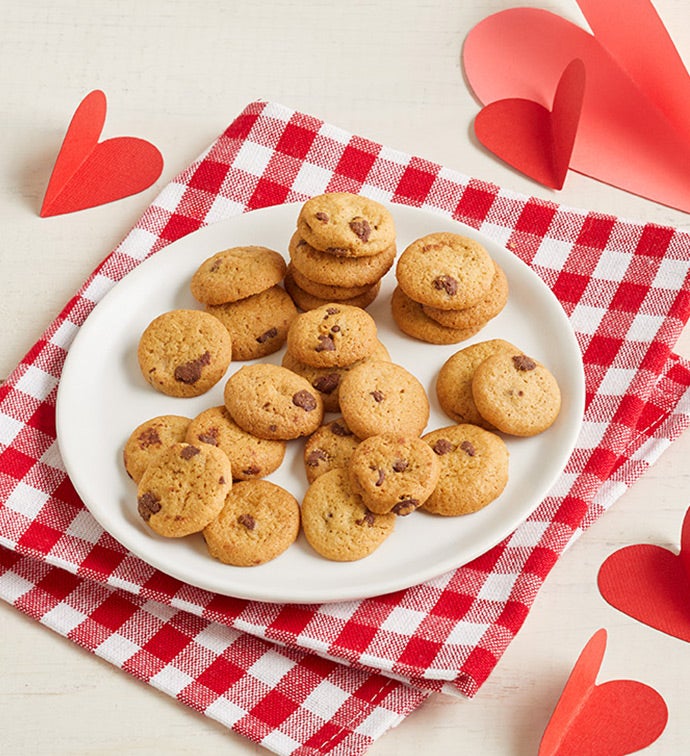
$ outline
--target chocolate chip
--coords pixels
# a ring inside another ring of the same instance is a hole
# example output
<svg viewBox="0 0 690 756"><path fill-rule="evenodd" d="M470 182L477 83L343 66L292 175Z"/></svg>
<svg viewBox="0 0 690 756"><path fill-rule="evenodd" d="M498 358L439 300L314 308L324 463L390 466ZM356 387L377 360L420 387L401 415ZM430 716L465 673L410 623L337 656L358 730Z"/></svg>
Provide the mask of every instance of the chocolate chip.
<svg viewBox="0 0 690 756"><path fill-rule="evenodd" d="M398 459L392 464L392 469L396 472L402 472L406 470L409 464L407 460Z"/></svg>
<svg viewBox="0 0 690 756"><path fill-rule="evenodd" d="M156 428L148 428L138 435L139 448L145 449L153 445L161 445L161 440Z"/></svg>
<svg viewBox="0 0 690 756"><path fill-rule="evenodd" d="M315 213L315 218L321 222L324 223L328 223L329 219L329 218L328 214L322 211L318 211L320 212Z"/></svg>
<svg viewBox="0 0 690 756"><path fill-rule="evenodd" d="M376 488L382 486L385 480L385 471L382 469L378 469L378 478L375 484Z"/></svg>
<svg viewBox="0 0 690 756"><path fill-rule="evenodd" d="M440 456L444 455L452 451L454 447L451 442L446 439L439 439L432 448L435 453Z"/></svg>
<svg viewBox="0 0 690 756"><path fill-rule="evenodd" d="M295 393L292 398L292 402L295 406L299 407L307 412L313 411L317 406L317 399L308 391L304 389Z"/></svg>
<svg viewBox="0 0 690 756"><path fill-rule="evenodd" d="M219 432L217 427L213 427L208 429L204 432L197 435L198 440L203 443L215 446L219 445L218 444L218 436Z"/></svg>
<svg viewBox="0 0 690 756"><path fill-rule="evenodd" d="M360 519L355 521L356 525L362 526L365 524L372 528L375 522L375 515L371 511L367 511L365 515Z"/></svg>
<svg viewBox="0 0 690 756"><path fill-rule="evenodd" d="M337 247L328 247L325 251L329 254L339 257L345 256L349 256L349 251L347 248Z"/></svg>
<svg viewBox="0 0 690 756"><path fill-rule="evenodd" d="M219 477L218 484L222 486L226 484L226 480L224 476L220 475L222 476Z"/></svg>
<svg viewBox="0 0 690 756"><path fill-rule="evenodd" d="M209 269L210 272L213 273L217 272L221 267L222 263L222 261L219 257L218 259L214 260Z"/></svg>
<svg viewBox="0 0 690 756"><path fill-rule="evenodd" d="M460 445L460 449L462 449L468 456L472 457L476 455L476 450L473 444L469 441L465 440Z"/></svg>
<svg viewBox="0 0 690 756"><path fill-rule="evenodd" d="M328 315L332 315L337 314L341 311L338 308L334 307L328 307L326 311Z"/></svg>
<svg viewBox="0 0 690 756"><path fill-rule="evenodd" d="M512 359L515 369L522 372L530 371L536 368L536 364L534 360L527 356L522 354L520 355L514 355Z"/></svg>
<svg viewBox="0 0 690 756"><path fill-rule="evenodd" d="M331 394L339 386L340 378L340 374L336 373L331 373L318 377L311 385L320 392L326 394Z"/></svg>
<svg viewBox="0 0 690 756"><path fill-rule="evenodd" d="M332 337L326 334L322 334L318 336L319 344L315 348L315 352L330 351L334 351L336 347L335 348L335 343Z"/></svg>
<svg viewBox="0 0 690 756"><path fill-rule="evenodd" d="M437 290L444 290L450 296L456 295L458 290L458 281L449 275L443 275L434 279L432 283L433 287Z"/></svg>
<svg viewBox="0 0 690 756"><path fill-rule="evenodd" d="M333 434L340 437L352 436L353 434L351 430L341 423L335 420L330 427Z"/></svg>
<svg viewBox="0 0 690 756"><path fill-rule="evenodd" d="M420 505L419 500L412 498L408 498L402 500L394 505L391 511L397 515L401 516L405 516L417 509Z"/></svg>
<svg viewBox="0 0 690 756"><path fill-rule="evenodd" d="M380 391L379 390L375 390L375 391L370 392L370 394L373 398L375 402L379 403L383 401L385 399L385 395Z"/></svg>
<svg viewBox="0 0 690 756"><path fill-rule="evenodd" d="M197 447L193 445L187 444L182 449L180 452L180 457L185 460L189 460L195 456L200 453L201 450Z"/></svg>
<svg viewBox="0 0 690 756"><path fill-rule="evenodd" d="M174 378L179 382L189 385L196 383L201 378L202 372L202 368L210 364L211 360L210 352L207 351L196 359L182 364L177 367L174 372Z"/></svg>
<svg viewBox="0 0 690 756"><path fill-rule="evenodd" d="M249 513L244 513L239 515L237 519L238 523L244 526L248 530L252 531L255 529L256 523L255 519Z"/></svg>
<svg viewBox="0 0 690 756"><path fill-rule="evenodd" d="M155 514L160 511L161 507L160 501L156 495L151 492L146 492L138 498L137 502L138 506L138 513L146 523L154 513Z"/></svg>
<svg viewBox="0 0 690 756"><path fill-rule="evenodd" d="M334 325L333 325L331 329L330 329L332 333L337 333L341 331L340 325L336 324Z"/></svg>
<svg viewBox="0 0 690 756"><path fill-rule="evenodd" d="M253 465L242 470L242 474L246 476L255 476L261 474L261 467Z"/></svg>
<svg viewBox="0 0 690 756"><path fill-rule="evenodd" d="M322 449L316 448L309 453L306 458L305 464L310 467L318 467L321 461L327 461L328 457L327 453Z"/></svg>
<svg viewBox="0 0 690 756"><path fill-rule="evenodd" d="M350 228L357 237L364 243L368 242L371 234L371 227L368 221L362 218L354 218L349 224Z"/></svg>
<svg viewBox="0 0 690 756"><path fill-rule="evenodd" d="M275 338L278 334L278 329L275 327L273 327L268 330L256 338L256 341L261 344L264 343L270 339Z"/></svg>

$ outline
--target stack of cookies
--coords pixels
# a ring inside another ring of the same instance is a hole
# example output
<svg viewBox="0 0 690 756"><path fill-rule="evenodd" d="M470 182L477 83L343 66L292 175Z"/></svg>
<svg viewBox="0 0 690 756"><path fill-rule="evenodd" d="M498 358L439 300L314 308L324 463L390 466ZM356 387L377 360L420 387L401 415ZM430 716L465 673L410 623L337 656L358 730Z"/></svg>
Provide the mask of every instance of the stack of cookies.
<svg viewBox="0 0 690 756"><path fill-rule="evenodd" d="M205 309L225 326L232 340L232 359L238 361L262 358L279 350L285 342L288 327L298 312L290 296L280 285L284 278L287 267L286 261L280 253L262 246L251 245L231 248L217 253L204 261L195 272L190 283L191 292L197 301L205 305Z"/></svg>
<svg viewBox="0 0 690 756"><path fill-rule="evenodd" d="M302 206L297 221L297 228L289 243L290 262L285 280L285 287L299 308L306 311L333 302L341 302L364 309L378 296L381 279L392 266L396 255L395 228L391 214L382 204L363 196L341 192L334 192L313 197Z"/></svg>
<svg viewBox="0 0 690 756"><path fill-rule="evenodd" d="M379 339L375 321L364 309L340 302L331 302L298 314L290 326L287 337L287 347L282 360L282 366L302 377L318 392L326 412L338 412L340 405L340 387L343 377L357 366L370 360L390 361L390 355Z"/></svg>
<svg viewBox="0 0 690 756"><path fill-rule="evenodd" d="M396 269L397 286L392 295L392 315L399 328L409 336L432 344L451 344L460 342L474 335L503 310L508 298L508 282L503 270L490 256L485 247L473 239L449 232L440 232L427 235L414 241L401 254Z"/></svg>

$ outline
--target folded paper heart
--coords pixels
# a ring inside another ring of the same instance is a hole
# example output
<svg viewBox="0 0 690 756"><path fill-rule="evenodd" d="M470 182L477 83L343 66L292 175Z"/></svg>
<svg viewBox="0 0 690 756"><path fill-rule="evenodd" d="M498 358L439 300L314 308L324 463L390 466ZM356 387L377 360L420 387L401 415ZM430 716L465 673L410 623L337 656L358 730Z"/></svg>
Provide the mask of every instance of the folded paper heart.
<svg viewBox="0 0 690 756"><path fill-rule="evenodd" d="M514 8L489 16L470 31L463 46L463 64L469 85L483 105L506 99L523 98L548 107L566 66L576 58L583 61L587 82L569 168L638 195L690 212L690 78L659 16L648 0L581 0L577 1L593 30L593 34L550 12L532 8Z"/></svg>
<svg viewBox="0 0 690 756"><path fill-rule="evenodd" d="M106 98L102 91L94 90L84 98L74 113L56 160L46 191L40 213L41 218L67 213L103 204L135 194L151 186L161 174L163 166L162 155L155 146L145 140L133 137L116 137L99 142L106 115Z"/></svg>
<svg viewBox="0 0 690 756"><path fill-rule="evenodd" d="M668 718L667 706L657 691L645 684L632 680L614 680L596 685L596 678L601 666L606 646L607 632L602 628L594 634L581 653L567 681L542 738L538 752L539 756L580 756L584 754L605 754L609 756L620 756L645 748L656 740L665 729Z"/></svg>
<svg viewBox="0 0 690 756"><path fill-rule="evenodd" d="M655 629L690 643L690 508L685 515L681 532L680 552L676 554L667 549L651 544L637 544L620 549L609 556L602 565L598 574L598 586L603 597L610 605L629 616Z"/></svg>
<svg viewBox="0 0 690 756"><path fill-rule="evenodd" d="M585 85L585 68L581 60L575 59L568 64L559 80L550 110L533 100L514 98L499 100L484 107L476 117L474 126L477 137L485 146L509 164L543 184L556 189L562 189L570 162L581 112Z"/></svg>

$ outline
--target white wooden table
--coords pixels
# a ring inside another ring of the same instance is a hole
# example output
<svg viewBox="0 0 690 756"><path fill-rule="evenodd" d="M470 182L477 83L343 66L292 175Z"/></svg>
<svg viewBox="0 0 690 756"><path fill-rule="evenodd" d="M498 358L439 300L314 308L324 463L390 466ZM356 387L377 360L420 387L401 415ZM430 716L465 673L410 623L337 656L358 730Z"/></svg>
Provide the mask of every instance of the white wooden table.
<svg viewBox="0 0 690 756"><path fill-rule="evenodd" d="M369 0L333 1L133 0L99 3L88 0L4 0L0 30L0 378L7 375L97 263L115 246L163 185L198 155L248 102L262 97L309 112L351 131L519 191L635 219L690 228L690 217L571 172L562 191L554 194L510 170L478 146L471 134L471 120L479 108L463 78L459 55L466 32L490 13L517 5L544 7L584 24L575 0L514 3L502 0ZM687 718L687 674L690 646L642 626L607 606L596 589L596 572L607 554L626 544L649 541L675 549L683 514L690 504L689 433L668 449L657 465L563 556L548 579L521 631L475 700L435 697L372 747L371 756L455 753L533 755L567 675L585 643L600 626L608 629L609 641L600 679L633 678L656 687L669 705L669 725L649 753L676 754L690 751L690 724ZM10 754L240 754L265 753L259 748L92 656L0 602L0 752ZM96 87L106 91L109 107L104 136L131 135L150 139L167 161L159 184L139 195L81 213L40 220L38 213L52 165L71 115L83 96ZM685 60L690 62L690 28L683 0L656 0L655 4ZM686 328L676 351L690 357L690 334Z"/></svg>

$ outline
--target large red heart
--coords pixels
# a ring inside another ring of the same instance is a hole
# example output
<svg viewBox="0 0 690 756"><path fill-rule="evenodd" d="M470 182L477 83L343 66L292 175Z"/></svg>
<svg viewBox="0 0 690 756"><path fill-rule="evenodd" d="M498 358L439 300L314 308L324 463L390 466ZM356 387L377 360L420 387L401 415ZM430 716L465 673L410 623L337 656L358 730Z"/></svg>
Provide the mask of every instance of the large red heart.
<svg viewBox="0 0 690 756"><path fill-rule="evenodd" d="M649 626L690 643L690 508L685 516L681 533L681 548L678 554L652 544L637 544L620 549L609 556L601 566L598 575L598 585L603 598L615 608Z"/></svg>
<svg viewBox="0 0 690 756"><path fill-rule="evenodd" d="M95 90L86 96L79 105L70 123L51 175L40 212L41 217L63 214L103 204L135 194L151 186L160 176L163 166L163 159L157 148L145 140L133 137L116 137L98 143L105 121L106 111L106 99L103 91Z"/></svg>
<svg viewBox="0 0 690 756"><path fill-rule="evenodd" d="M584 62L587 80L578 132L570 163L572 169L631 192L686 211L690 208L690 79L660 19L648 0L577 0L592 27L594 34L552 13L540 9L514 8L489 16L470 31L463 47L463 64L469 84L483 105L508 98L525 98L548 108L563 70L576 57Z"/></svg>
<svg viewBox="0 0 690 756"><path fill-rule="evenodd" d="M551 110L532 100L517 98L499 100L484 107L476 117L474 126L477 137L485 146L509 164L543 184L556 189L562 188L570 162L573 149L584 96L585 70L582 61L575 59L566 67L557 86Z"/></svg>
<svg viewBox="0 0 690 756"><path fill-rule="evenodd" d="M568 679L540 743L539 756L579 756L592 753L619 756L637 751L653 743L665 729L668 717L667 705L657 691L642 683L632 680L614 680L597 685L595 681L601 666L606 645L606 631L602 629L595 633L582 651Z"/></svg>

